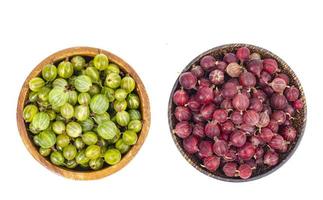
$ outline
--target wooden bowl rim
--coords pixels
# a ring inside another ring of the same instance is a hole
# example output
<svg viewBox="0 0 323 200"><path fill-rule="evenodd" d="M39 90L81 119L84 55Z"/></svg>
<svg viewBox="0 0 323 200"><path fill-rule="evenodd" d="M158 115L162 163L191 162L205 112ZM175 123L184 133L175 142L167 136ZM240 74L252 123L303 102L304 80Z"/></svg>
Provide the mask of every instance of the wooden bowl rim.
<svg viewBox="0 0 323 200"><path fill-rule="evenodd" d="M270 174L278 169L287 162L294 153L299 145L301 140L303 136L306 125L307 111L306 100L303 88L298 78L294 72L288 64L278 56L270 51L261 47L249 44L241 43L233 43L229 44L226 44L212 48L202 53L196 57L184 68L180 74L187 71L199 60L206 55L209 55L215 52L221 51L225 51L229 52L228 49L235 49L241 47L247 47L256 52L261 52L261 54L265 54L272 58L276 59L279 66L282 66L289 71L293 79L296 83L300 91L300 97L304 101L304 106L302 110L304 118L302 119L302 123L300 131L298 138L293 147L285 158L278 164L267 171L263 173L245 180L243 179L232 178L224 177L219 176L208 171L195 163L187 154L184 150L177 137L173 132L172 110L173 104L172 97L177 88L179 83L178 81L179 75L177 78L171 91L168 106L168 119L170 131L171 135L176 146L180 152L187 162L199 171L204 174L212 178L228 182L246 182L256 180L266 176Z"/></svg>
<svg viewBox="0 0 323 200"><path fill-rule="evenodd" d="M65 177L77 180L92 180L102 178L118 171L128 164L137 153L143 144L148 134L151 120L150 107L149 99L145 88L139 76L131 66L119 57L108 51L98 48L79 46L81 47L73 47L61 50L52 54L39 63L30 73L24 82L19 95L16 114L18 129L23 142L29 152L37 161L48 169L56 173ZM142 121L143 125L136 144L132 146L130 150L124 155L119 163L113 166L109 166L97 171L77 171L56 166L39 154L38 150L28 136L28 134L22 114L29 88L28 83L30 79L40 74L43 67L47 64L56 62L75 55L79 55L93 57L98 53L102 53L108 56L109 60L119 65L121 70L126 73L131 75L134 79L136 83L136 90L141 102L141 107Z"/></svg>

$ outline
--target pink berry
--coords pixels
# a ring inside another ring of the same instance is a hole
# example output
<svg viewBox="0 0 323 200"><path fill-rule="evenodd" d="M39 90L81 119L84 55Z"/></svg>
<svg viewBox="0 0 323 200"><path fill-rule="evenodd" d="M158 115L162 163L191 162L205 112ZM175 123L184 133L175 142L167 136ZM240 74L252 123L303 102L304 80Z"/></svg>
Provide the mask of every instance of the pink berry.
<svg viewBox="0 0 323 200"><path fill-rule="evenodd" d="M197 82L197 80L196 76L192 75L194 74L190 72L185 72L181 74L179 78L179 82L181 86L185 89L190 89L194 88Z"/></svg>
<svg viewBox="0 0 323 200"><path fill-rule="evenodd" d="M206 169L212 172L215 172L218 168L220 164L220 158L216 156L210 156L203 159L203 164Z"/></svg>

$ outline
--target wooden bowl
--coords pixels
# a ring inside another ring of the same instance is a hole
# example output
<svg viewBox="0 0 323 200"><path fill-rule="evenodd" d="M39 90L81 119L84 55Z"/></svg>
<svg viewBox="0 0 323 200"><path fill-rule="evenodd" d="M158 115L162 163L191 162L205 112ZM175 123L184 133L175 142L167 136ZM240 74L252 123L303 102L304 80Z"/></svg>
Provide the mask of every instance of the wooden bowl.
<svg viewBox="0 0 323 200"><path fill-rule="evenodd" d="M186 160L194 167L201 172L213 178L225 181L234 182L241 182L254 180L265 176L271 173L283 165L292 155L295 151L300 142L303 135L306 123L306 101L304 93L301 85L298 79L295 74L289 66L280 58L271 52L267 50L253 45L245 44L228 44L222 46L216 47L205 52L201 54L191 61L184 69L182 73L190 70L192 66L198 64L201 58L207 55L211 55L218 59L222 58L225 53L234 52L240 47L248 47L252 53L255 52L259 53L263 58L274 58L278 63L280 69L289 76L291 85L295 85L300 91L300 97L304 103L304 108L297 113L293 122L294 127L297 129L298 133L297 139L290 145L288 151L280 155L279 164L273 167L264 166L258 168L254 170L252 175L249 179L245 180L238 178L230 178L226 176L221 170L217 170L214 174L210 172L201 166L201 161L195 155L191 155L187 154L183 148L182 143L182 139L172 132L177 122L173 113L176 106L172 101L172 97L175 91L180 88L178 78L177 79L170 94L168 110L169 125L172 136L175 143L177 147Z"/></svg>
<svg viewBox="0 0 323 200"><path fill-rule="evenodd" d="M150 108L148 96L141 80L133 68L119 57L107 51L100 49L88 47L74 47L72 48L64 49L49 56L34 68L25 81L20 92L17 108L17 123L21 138L22 138L23 142L28 150L37 161L50 170L65 177L80 180L85 180L98 179L107 176L116 172L130 162L137 153L143 144L148 133L150 124ZM46 64L55 63L64 59L75 55L79 55L87 57L92 57L100 53L106 54L110 61L119 65L121 70L125 73L130 74L136 83L136 91L141 101L140 109L142 114L142 121L143 125L141 131L138 135L138 140L136 144L132 146L130 150L124 155L119 163L113 166L106 167L96 171L87 171L73 170L57 166L53 164L47 159L39 154L38 150L33 143L27 131L23 117L23 109L25 105L29 90L28 83L30 79L39 75Z"/></svg>

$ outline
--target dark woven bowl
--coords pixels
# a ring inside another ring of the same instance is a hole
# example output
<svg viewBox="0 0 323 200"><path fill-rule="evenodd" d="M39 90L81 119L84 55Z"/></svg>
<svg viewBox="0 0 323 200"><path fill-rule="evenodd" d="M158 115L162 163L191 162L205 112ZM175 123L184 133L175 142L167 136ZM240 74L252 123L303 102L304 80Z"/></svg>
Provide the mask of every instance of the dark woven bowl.
<svg viewBox="0 0 323 200"><path fill-rule="evenodd" d="M182 143L182 139L175 135L172 130L175 128L176 122L175 116L173 115L176 105L172 102L172 97L175 91L180 88L179 83L177 78L170 95L168 109L169 126L174 141L177 147L186 160L194 167L201 172L213 178L225 181L234 182L241 182L255 180L263 177L271 173L276 170L284 164L292 155L295 151L299 144L304 133L306 122L306 101L303 89L298 79L295 74L289 66L280 58L271 52L265 49L255 46L247 44L228 44L222 46L216 47L205 52L201 54L191 61L185 68L182 73L190 70L193 65L198 64L201 58L206 55L211 55L218 59L222 58L225 53L231 52L235 52L240 47L248 47L252 53L255 52L259 53L263 58L274 58L278 62L279 68L282 72L287 74L289 76L291 85L295 85L300 91L300 96L304 103L304 107L301 111L296 113L295 118L293 121L293 126L297 129L298 133L297 139L289 145L289 148L287 152L280 155L280 159L278 164L273 167L265 166L259 167L253 171L252 175L249 179L245 180L238 178L229 178L220 170L215 171L217 172L212 173L207 170L201 166L201 162L195 155L191 155L187 154L183 148Z"/></svg>

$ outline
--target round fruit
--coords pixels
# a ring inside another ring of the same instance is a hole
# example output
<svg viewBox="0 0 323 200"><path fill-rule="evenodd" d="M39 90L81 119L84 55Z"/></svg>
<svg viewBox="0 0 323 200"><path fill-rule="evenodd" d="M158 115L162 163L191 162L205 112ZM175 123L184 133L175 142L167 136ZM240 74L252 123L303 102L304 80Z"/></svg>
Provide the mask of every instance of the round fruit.
<svg viewBox="0 0 323 200"><path fill-rule="evenodd" d="M90 77L86 75L82 75L78 76L75 80L75 88L80 92L88 92L90 89L92 85L92 82Z"/></svg>
<svg viewBox="0 0 323 200"><path fill-rule="evenodd" d="M109 87L114 89L119 87L121 83L121 78L119 74L113 73L111 73L107 75L105 81L105 85Z"/></svg>
<svg viewBox="0 0 323 200"><path fill-rule="evenodd" d="M82 128L80 124L76 122L69 122L66 127L66 129L67 135L68 135L73 138L79 137L80 136L82 132Z"/></svg>
<svg viewBox="0 0 323 200"><path fill-rule="evenodd" d="M85 59L81 56L74 56L71 60L72 65L73 63L74 70L75 70L79 71L83 69L86 63Z"/></svg>
<svg viewBox="0 0 323 200"><path fill-rule="evenodd" d="M128 108L131 109L137 109L139 108L140 100L138 96L139 95L133 94L129 94L127 98Z"/></svg>
<svg viewBox="0 0 323 200"><path fill-rule="evenodd" d="M50 157L50 161L54 164L58 166L59 166L63 165L64 161L64 158L61 152L57 151L55 151L51 153Z"/></svg>
<svg viewBox="0 0 323 200"><path fill-rule="evenodd" d="M74 71L72 63L68 61L63 61L61 62L60 62L57 69L58 69L58 75L63 78L68 78L72 76Z"/></svg>
<svg viewBox="0 0 323 200"><path fill-rule="evenodd" d="M35 92L41 91L39 90L45 85L45 81L42 78L38 77L34 77L36 78L32 78L29 82L29 86L30 90L34 91Z"/></svg>
<svg viewBox="0 0 323 200"><path fill-rule="evenodd" d="M60 112L62 116L66 119L71 119L74 115L74 108L71 104L67 103L65 104L60 108Z"/></svg>
<svg viewBox="0 0 323 200"><path fill-rule="evenodd" d="M31 122L33 118L38 112L38 107L32 104L31 104L29 105L28 105L24 108L23 113L23 117L26 122Z"/></svg>
<svg viewBox="0 0 323 200"><path fill-rule="evenodd" d="M99 136L100 136L104 139L109 140L107 139L111 139L117 135L120 131L115 124L115 123L109 120L110 121L106 121L98 125L97 131Z"/></svg>
<svg viewBox="0 0 323 200"><path fill-rule="evenodd" d="M138 138L136 133L135 132L130 130L126 130L123 134L122 139L125 144L130 145L134 145L137 141Z"/></svg>
<svg viewBox="0 0 323 200"><path fill-rule="evenodd" d="M58 135L56 139L56 145L59 147L64 148L66 146L70 143L70 137L65 134L60 134L62 135Z"/></svg>
<svg viewBox="0 0 323 200"><path fill-rule="evenodd" d="M135 88L135 83L134 79L127 75L128 76L126 76L121 80L120 87L126 91L128 93L132 92Z"/></svg>
<svg viewBox="0 0 323 200"><path fill-rule="evenodd" d="M84 104L87 105L90 103L91 97L89 93L80 93L78 96L77 100L80 105Z"/></svg>
<svg viewBox="0 0 323 200"><path fill-rule="evenodd" d="M119 150L112 148L114 149L111 149L107 150L104 156L105 162L110 165L114 165L120 162L121 158L121 154Z"/></svg>
<svg viewBox="0 0 323 200"><path fill-rule="evenodd" d="M109 107L109 101L105 95L101 94L99 94L95 95L91 100L90 103L90 107L93 112L97 114L101 114L107 111Z"/></svg>
<svg viewBox="0 0 323 200"><path fill-rule="evenodd" d="M127 113L129 112L123 111L119 112L116 115L116 119L117 123L121 126L127 126L130 121L130 115Z"/></svg>
<svg viewBox="0 0 323 200"><path fill-rule="evenodd" d="M63 155L65 159L69 160L73 160L75 157L77 153L77 150L75 146L71 144L69 144L69 145L63 148Z"/></svg>
<svg viewBox="0 0 323 200"><path fill-rule="evenodd" d="M90 159L95 159L99 158L101 153L100 148L100 146L96 145L90 145L86 148L85 152L85 156Z"/></svg>
<svg viewBox="0 0 323 200"><path fill-rule="evenodd" d="M50 124L50 118L48 114L44 112L39 112L35 114L33 118L31 123L34 129L39 130L37 131L41 131L44 130L48 128Z"/></svg>
<svg viewBox="0 0 323 200"><path fill-rule="evenodd" d="M83 142L87 145L92 145L97 143L98 142L98 138L96 134L94 132L90 131L89 132L85 132L82 136L82 138Z"/></svg>
<svg viewBox="0 0 323 200"><path fill-rule="evenodd" d="M51 81L55 80L55 79L57 76L57 69L55 65L51 64L47 64L47 66L46 64L42 70L42 77L47 81Z"/></svg>
<svg viewBox="0 0 323 200"><path fill-rule="evenodd" d="M127 97L128 93L127 94L126 90L120 88L116 90L115 93L115 99L119 101L123 100Z"/></svg>
<svg viewBox="0 0 323 200"><path fill-rule="evenodd" d="M66 102L67 104L68 98L68 93L64 91L64 89L60 87L56 87L52 89L49 94L49 103L54 107L58 107L63 106Z"/></svg>
<svg viewBox="0 0 323 200"><path fill-rule="evenodd" d="M51 148L46 148L40 147L39 150L39 152L42 156L47 157L49 154L50 156L51 150Z"/></svg>
<svg viewBox="0 0 323 200"><path fill-rule="evenodd" d="M52 124L52 130L57 134L61 134L65 132L65 123L62 121L54 121Z"/></svg>
<svg viewBox="0 0 323 200"><path fill-rule="evenodd" d="M75 107L74 116L78 121L83 121L87 119L87 117L88 119L90 115L90 111L88 106L86 105L79 105Z"/></svg>
<svg viewBox="0 0 323 200"><path fill-rule="evenodd" d="M76 156L75 159L76 162L81 165L84 165L88 163L90 159L85 155L85 150L81 150L83 151L79 151Z"/></svg>
<svg viewBox="0 0 323 200"><path fill-rule="evenodd" d="M140 120L131 120L128 125L128 129L133 131L135 132L139 132L141 130L142 126L142 124Z"/></svg>
<svg viewBox="0 0 323 200"><path fill-rule="evenodd" d="M109 60L107 56L103 54L99 54L95 56L93 60L93 63L96 68L101 71L106 69L107 68L109 64Z"/></svg>

